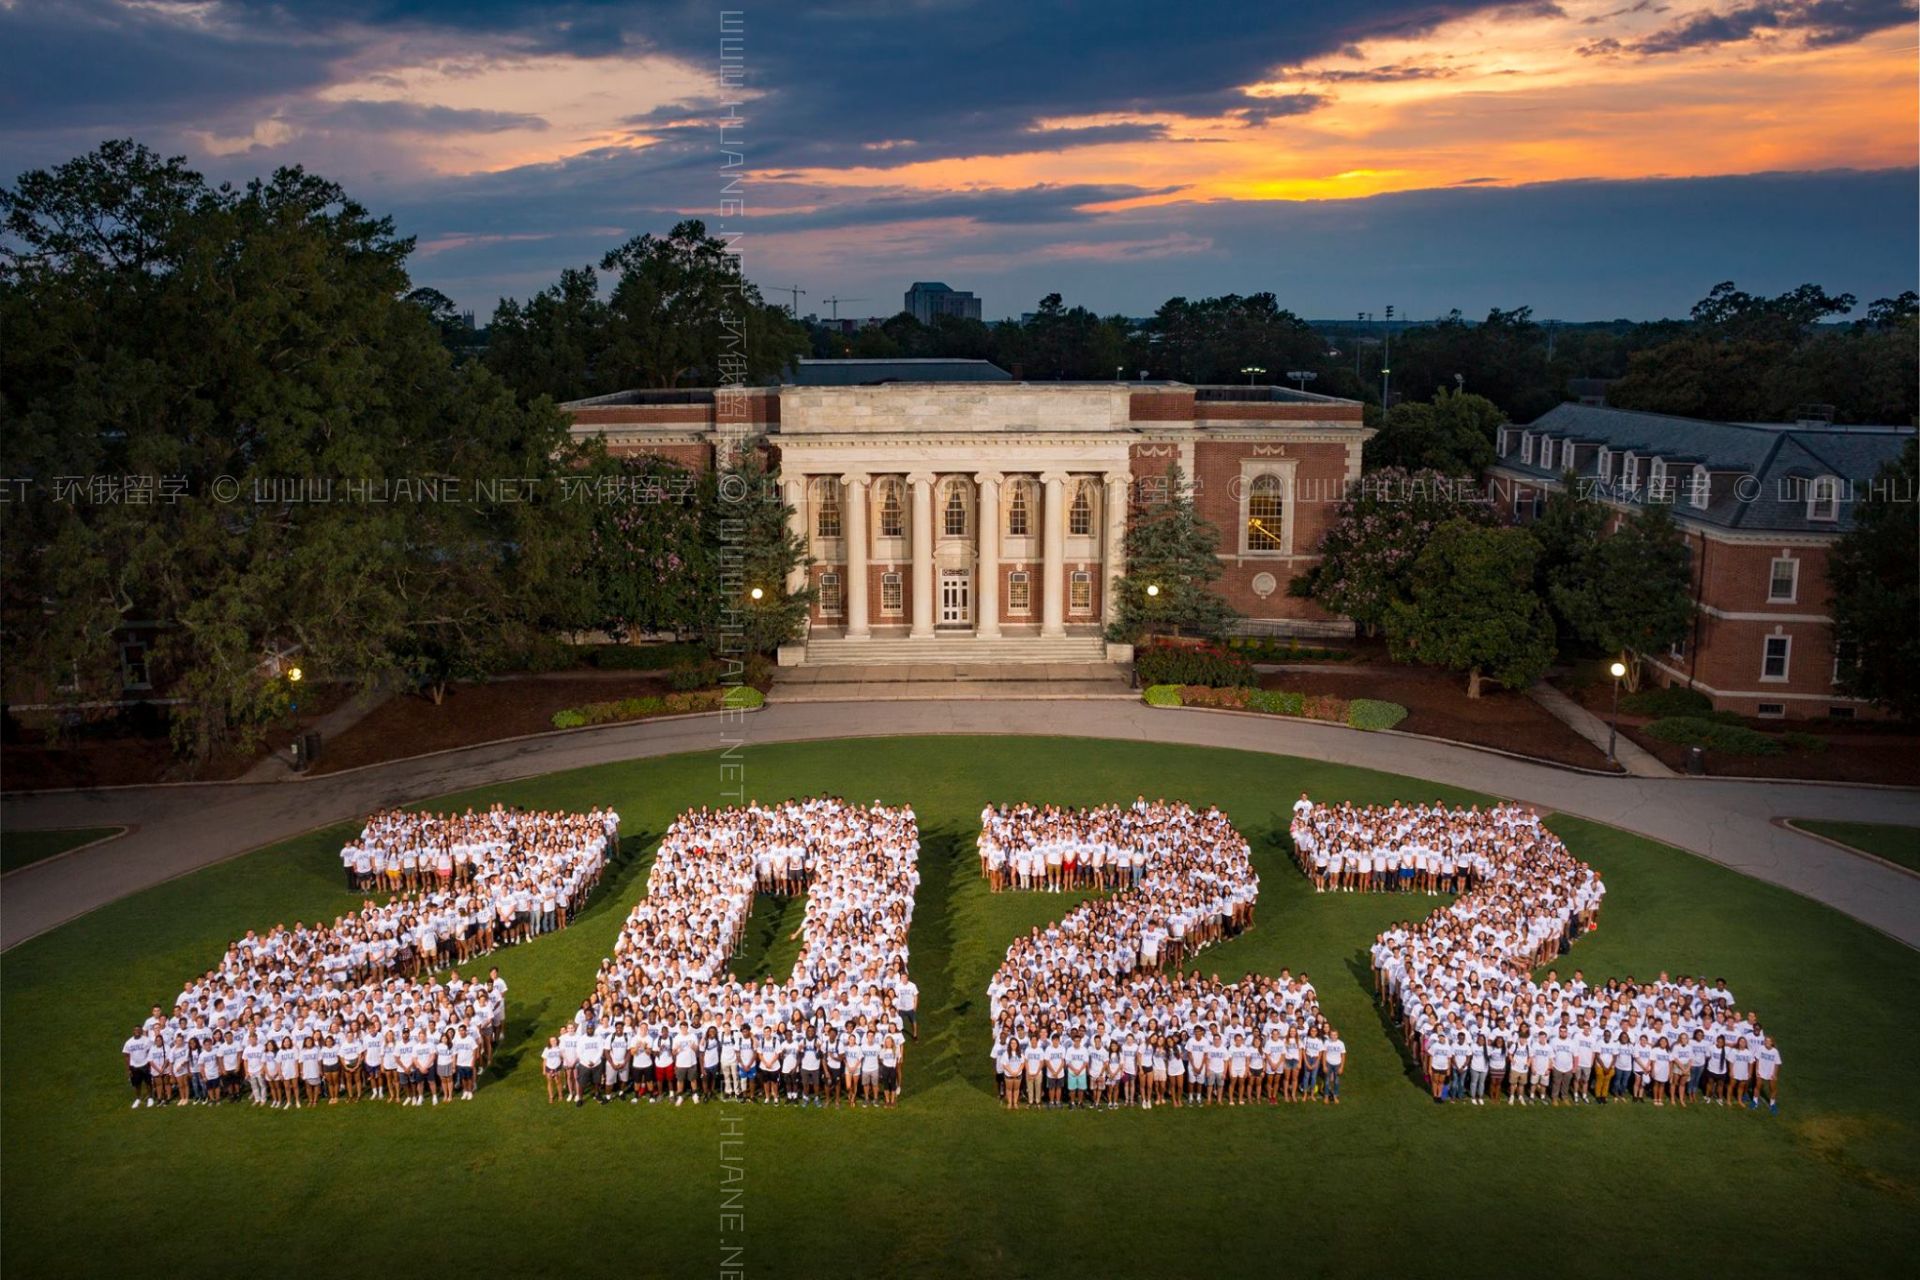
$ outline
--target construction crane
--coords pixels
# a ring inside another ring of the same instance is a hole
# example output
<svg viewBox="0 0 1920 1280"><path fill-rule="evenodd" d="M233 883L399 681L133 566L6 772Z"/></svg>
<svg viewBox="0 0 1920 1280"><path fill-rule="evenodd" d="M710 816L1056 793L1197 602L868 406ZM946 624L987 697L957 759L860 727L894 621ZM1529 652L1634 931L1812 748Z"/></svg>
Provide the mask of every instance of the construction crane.
<svg viewBox="0 0 1920 1280"><path fill-rule="evenodd" d="M798 298L805 295L807 291L797 286L769 286L770 291L779 292L788 292L793 296L790 305L790 314L793 318L798 319Z"/></svg>
<svg viewBox="0 0 1920 1280"><path fill-rule="evenodd" d="M837 307L839 303L846 302L863 301L868 299L860 297L836 297L821 299L832 307L831 318L837 322Z"/></svg>

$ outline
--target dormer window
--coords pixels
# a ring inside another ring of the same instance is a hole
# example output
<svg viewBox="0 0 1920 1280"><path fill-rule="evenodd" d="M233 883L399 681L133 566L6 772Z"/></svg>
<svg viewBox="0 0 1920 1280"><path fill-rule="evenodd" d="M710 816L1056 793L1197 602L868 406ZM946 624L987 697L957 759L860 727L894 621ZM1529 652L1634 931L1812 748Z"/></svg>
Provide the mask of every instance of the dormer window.
<svg viewBox="0 0 1920 1280"><path fill-rule="evenodd" d="M1532 465L1534 461L1535 449L1535 440L1531 432L1522 433L1521 442L1521 453L1523 464Z"/></svg>
<svg viewBox="0 0 1920 1280"><path fill-rule="evenodd" d="M1621 488L1628 493L1632 493L1637 486L1637 476L1638 458L1633 452L1627 452L1622 459L1619 480Z"/></svg>
<svg viewBox="0 0 1920 1280"><path fill-rule="evenodd" d="M1651 495L1657 500L1664 498L1666 494L1666 486L1667 480L1665 459L1656 457L1651 460L1649 471L1649 487Z"/></svg>
<svg viewBox="0 0 1920 1280"><path fill-rule="evenodd" d="M1697 465L1692 469L1690 500L1692 508L1705 510L1708 506L1710 499L1710 476L1706 467Z"/></svg>
<svg viewBox="0 0 1920 1280"><path fill-rule="evenodd" d="M1811 521L1833 522L1838 518L1840 487L1838 478L1831 476L1816 477L1808 486L1807 519Z"/></svg>
<svg viewBox="0 0 1920 1280"><path fill-rule="evenodd" d="M1613 457L1607 447L1602 446L1597 450L1595 462L1595 474L1598 479L1604 482L1610 478L1609 473Z"/></svg>
<svg viewBox="0 0 1920 1280"><path fill-rule="evenodd" d="M1555 446L1556 442L1552 437L1545 437L1541 443L1540 466L1544 469L1551 470L1554 464Z"/></svg>

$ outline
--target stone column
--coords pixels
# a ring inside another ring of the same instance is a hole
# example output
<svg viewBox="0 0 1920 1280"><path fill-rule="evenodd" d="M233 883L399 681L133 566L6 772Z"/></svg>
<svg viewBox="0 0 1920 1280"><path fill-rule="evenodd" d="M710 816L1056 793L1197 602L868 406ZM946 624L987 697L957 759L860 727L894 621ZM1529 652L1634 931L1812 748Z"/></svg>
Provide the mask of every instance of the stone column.
<svg viewBox="0 0 1920 1280"><path fill-rule="evenodd" d="M1042 637L1060 637L1065 635L1064 620L1063 578L1065 522L1065 488L1068 477L1061 472L1046 472L1041 477L1044 488L1041 516L1043 550Z"/></svg>
<svg viewBox="0 0 1920 1280"><path fill-rule="evenodd" d="M1108 624L1115 620L1117 596L1112 580L1126 573L1125 539L1127 524L1129 475L1124 472L1107 472L1105 476L1105 576L1102 585L1103 617Z"/></svg>
<svg viewBox="0 0 1920 1280"><path fill-rule="evenodd" d="M803 547L810 546L808 515L806 509L806 477L796 475L784 477L785 500L789 508L788 523L789 532L802 540ZM805 590L809 574L804 554L801 562L788 571L785 590L790 594Z"/></svg>
<svg viewBox="0 0 1920 1280"><path fill-rule="evenodd" d="M999 472L979 472L975 478L979 486L977 512L976 635L983 639L998 639L1001 634L998 593L1000 578L1000 488L1002 477Z"/></svg>
<svg viewBox="0 0 1920 1280"><path fill-rule="evenodd" d="M839 478L845 486L844 506L847 586L847 639L870 638L868 599L868 569L869 549L867 535L869 477L863 473L850 473Z"/></svg>
<svg viewBox="0 0 1920 1280"><path fill-rule="evenodd" d="M910 638L931 638L934 634L934 477L931 473L917 472L907 477L911 493L912 608Z"/></svg>

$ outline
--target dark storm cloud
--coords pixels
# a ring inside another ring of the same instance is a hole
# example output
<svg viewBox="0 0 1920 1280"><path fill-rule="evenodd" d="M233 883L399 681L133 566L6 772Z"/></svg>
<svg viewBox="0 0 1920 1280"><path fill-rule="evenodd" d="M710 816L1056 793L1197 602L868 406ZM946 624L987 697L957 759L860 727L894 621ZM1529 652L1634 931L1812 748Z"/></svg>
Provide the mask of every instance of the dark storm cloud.
<svg viewBox="0 0 1920 1280"><path fill-rule="evenodd" d="M1825 47L1855 42L1879 31L1912 24L1916 15L1915 0L1815 0L1811 3L1762 3L1743 5L1724 12L1696 15L1623 46L1626 52L1655 55L1743 42L1764 34L1798 35L1808 47ZM1622 51L1617 41L1601 41L1599 52Z"/></svg>
<svg viewBox="0 0 1920 1280"><path fill-rule="evenodd" d="M1225 115L1253 124L1316 109L1323 101L1310 93L1258 99L1240 91L1274 72L1380 34L1416 35L1464 13L1506 7L1481 0L1304 0L1286 5L1194 0L1172 15L1160 0L1116 0L1095 6L953 0L904 8L875 0L746 8L745 48L757 163L776 165L894 164L1151 138L1153 125L1123 123L1032 133L1037 122L1075 116L1166 113ZM378 0L225 0L200 20L173 9L135 9L83 0L55 8L24 3L0 12L0 43L9 73L0 101L0 130L135 121L153 129L192 130L324 85L342 58L374 52L394 37L457 39L466 53L560 53L589 58L654 49L708 68L717 65L719 8L705 0L613 3L383 3ZM676 117L652 112L643 123L671 127Z"/></svg>

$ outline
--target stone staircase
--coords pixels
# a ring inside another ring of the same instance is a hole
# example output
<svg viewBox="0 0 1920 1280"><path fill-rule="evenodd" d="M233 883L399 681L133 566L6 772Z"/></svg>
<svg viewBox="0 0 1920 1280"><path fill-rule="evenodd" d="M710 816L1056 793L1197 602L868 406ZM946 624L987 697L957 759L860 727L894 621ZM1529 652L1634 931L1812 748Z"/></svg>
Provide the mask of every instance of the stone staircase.
<svg viewBox="0 0 1920 1280"><path fill-rule="evenodd" d="M985 639L969 634L925 638L877 637L857 641L836 637L810 637L806 640L804 666L882 666L924 664L1006 665L1027 664L1098 664L1106 662L1105 641L1098 635L1055 637L1019 636Z"/></svg>

